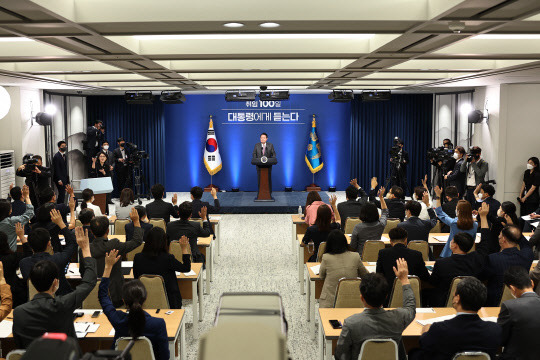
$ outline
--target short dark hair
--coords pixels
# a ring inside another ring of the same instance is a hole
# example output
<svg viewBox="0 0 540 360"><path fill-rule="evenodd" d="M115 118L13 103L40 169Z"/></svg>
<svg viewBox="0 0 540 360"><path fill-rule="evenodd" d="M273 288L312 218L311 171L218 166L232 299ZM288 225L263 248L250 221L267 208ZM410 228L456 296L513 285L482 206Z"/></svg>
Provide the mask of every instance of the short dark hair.
<svg viewBox="0 0 540 360"><path fill-rule="evenodd" d="M389 288L388 284L384 276L379 273L369 273L361 277L362 279L360 285L360 291L365 301L371 306L376 308L381 307L384 303L386 299L388 294Z"/></svg>
<svg viewBox="0 0 540 360"><path fill-rule="evenodd" d="M34 286L38 292L44 292L50 289L55 279L59 278L59 271L57 266L54 262L47 260L43 260L36 263L32 268L29 275L31 281Z"/></svg>
<svg viewBox="0 0 540 360"><path fill-rule="evenodd" d="M14 186L10 191L10 195L13 201L14 200L21 200L22 196L22 191L21 187L18 186Z"/></svg>
<svg viewBox="0 0 540 360"><path fill-rule="evenodd" d="M466 253L468 253L472 248L474 244L474 240L472 236L469 234L465 232L460 232L456 234L455 234L453 239L454 243L458 246L460 250Z"/></svg>
<svg viewBox="0 0 540 360"><path fill-rule="evenodd" d="M443 145L446 141L447 142L451 144L452 144L452 141L450 139L446 138L444 139L443 140Z"/></svg>
<svg viewBox="0 0 540 360"><path fill-rule="evenodd" d="M47 223L52 221L51 216L51 211L57 207L54 203L45 203L38 208L36 212L36 218L38 222L43 223Z"/></svg>
<svg viewBox="0 0 540 360"><path fill-rule="evenodd" d="M144 218L147 215L145 207L140 205L136 205L135 208L137 212L140 219Z"/></svg>
<svg viewBox="0 0 540 360"><path fill-rule="evenodd" d="M78 218L80 222L84 225L88 225L94 217L95 215L93 209L87 208L86 209L82 209L79 213Z"/></svg>
<svg viewBox="0 0 540 360"><path fill-rule="evenodd" d="M378 209L376 205L372 203L367 203L362 206L361 205L359 217L362 222L367 223L371 223L375 222L379 220L379 216Z"/></svg>
<svg viewBox="0 0 540 360"><path fill-rule="evenodd" d="M495 189L492 185L488 184L482 184L481 189L491 197L493 197L495 194Z"/></svg>
<svg viewBox="0 0 540 360"><path fill-rule="evenodd" d="M104 237L108 230L109 226L109 221L107 217L105 216L98 216L93 218L90 222L90 228L95 237Z"/></svg>
<svg viewBox="0 0 540 360"><path fill-rule="evenodd" d="M420 202L414 200L410 200L405 203L405 210L409 210L410 211L412 216L418 217L420 215L422 208Z"/></svg>
<svg viewBox="0 0 540 360"><path fill-rule="evenodd" d="M66 145L68 144L64 141L62 140L57 143L57 147L61 147L61 145L66 144Z"/></svg>
<svg viewBox="0 0 540 360"><path fill-rule="evenodd" d="M47 245L51 239L50 234L45 228L37 228L32 230L28 236L28 242L34 253L38 253L45 252L47 248Z"/></svg>
<svg viewBox="0 0 540 360"><path fill-rule="evenodd" d="M38 160L43 161L42 157L39 155L33 155L33 159L34 159Z"/></svg>
<svg viewBox="0 0 540 360"><path fill-rule="evenodd" d="M404 191L403 190L400 186L395 185L390 188L390 192L398 199L402 199L404 195Z"/></svg>
<svg viewBox="0 0 540 360"><path fill-rule="evenodd" d="M51 187L47 186L47 187L43 189L40 193L39 200L40 198L40 203L43 204L53 200L55 193L53 189Z"/></svg>
<svg viewBox="0 0 540 360"><path fill-rule="evenodd" d="M204 191L201 187L197 186L196 186L191 189L190 193L193 197L195 199L201 199L203 195Z"/></svg>
<svg viewBox="0 0 540 360"><path fill-rule="evenodd" d="M103 123L102 120L100 120L96 119L95 121L94 119L94 125L100 123L102 124Z"/></svg>
<svg viewBox="0 0 540 360"><path fill-rule="evenodd" d="M390 239L390 241L404 241L407 239L408 235L407 231L404 229L400 227L396 227L392 229L391 229L388 234Z"/></svg>
<svg viewBox="0 0 540 360"><path fill-rule="evenodd" d="M460 154L465 155L466 153L466 152L465 148L461 146L457 146L456 149Z"/></svg>
<svg viewBox="0 0 540 360"><path fill-rule="evenodd" d="M187 220L192 214L193 209L192 204L192 203L188 201L184 201L184 202L180 204L179 209L179 214L181 219L183 220Z"/></svg>
<svg viewBox="0 0 540 360"><path fill-rule="evenodd" d="M11 204L8 200L4 199L0 199L0 221L4 220L6 218L10 215L11 209Z"/></svg>
<svg viewBox="0 0 540 360"><path fill-rule="evenodd" d="M510 266L505 272L503 277L503 281L506 286L512 285L521 290L532 287L531 280L529 273L526 269L521 266Z"/></svg>
<svg viewBox="0 0 540 360"><path fill-rule="evenodd" d="M520 229L516 226L512 225L509 225L504 227L501 231L501 233L506 239L515 244L519 244L522 234Z"/></svg>
<svg viewBox="0 0 540 360"><path fill-rule="evenodd" d="M154 199L158 200L163 198L165 190L164 186L160 184L154 184L151 188L151 192Z"/></svg>
<svg viewBox="0 0 540 360"><path fill-rule="evenodd" d="M106 140L105 139L102 143L102 145L106 143L108 144L110 143Z"/></svg>
<svg viewBox="0 0 540 360"><path fill-rule="evenodd" d="M473 153L481 154L482 150L481 148L477 146L474 146L469 150Z"/></svg>
<svg viewBox="0 0 540 360"><path fill-rule="evenodd" d="M332 254L338 254L345 253L348 249L348 244L347 239L344 233L340 229L335 229L330 232L327 238L326 243L325 253Z"/></svg>
<svg viewBox="0 0 540 360"><path fill-rule="evenodd" d="M414 194L415 194L418 201L421 201L423 197L423 195L426 191L426 189L422 186L418 186L414 188Z"/></svg>
<svg viewBox="0 0 540 360"><path fill-rule="evenodd" d="M157 256L161 253L168 253L169 249L167 236L165 232L162 228L158 227L154 227L150 229L145 239L144 246L142 252L151 256Z"/></svg>
<svg viewBox="0 0 540 360"><path fill-rule="evenodd" d="M453 186L449 186L445 188L445 195L450 198L452 199L457 198L459 197L459 193L457 187Z"/></svg>
<svg viewBox="0 0 540 360"><path fill-rule="evenodd" d="M455 294L460 296L461 307L467 311L478 311L483 305L484 307L487 297L487 290L485 286L481 281L474 277L470 276L460 281L457 286Z"/></svg>
<svg viewBox="0 0 540 360"><path fill-rule="evenodd" d="M267 133L264 132L259 135L261 136L263 135L266 136L267 139L268 137Z"/></svg>
<svg viewBox="0 0 540 360"><path fill-rule="evenodd" d="M353 186L351 185L347 187L345 191L346 197L349 200L353 200L357 199L358 195L358 190Z"/></svg>
<svg viewBox="0 0 540 360"><path fill-rule="evenodd" d="M117 143L119 143L126 140L123 139L125 138L120 137L118 138L117 139Z"/></svg>

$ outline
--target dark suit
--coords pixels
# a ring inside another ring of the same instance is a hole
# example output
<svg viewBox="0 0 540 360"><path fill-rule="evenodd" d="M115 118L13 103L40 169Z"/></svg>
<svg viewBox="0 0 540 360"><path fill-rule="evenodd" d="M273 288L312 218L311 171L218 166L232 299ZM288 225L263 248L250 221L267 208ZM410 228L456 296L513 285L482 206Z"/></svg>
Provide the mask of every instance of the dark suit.
<svg viewBox="0 0 540 360"><path fill-rule="evenodd" d="M81 261L85 264L85 271L81 272L82 276L81 284L77 286L75 290L69 294L52 297L51 295L44 293L37 293L32 300L14 309L13 316L13 335L17 348L24 349L35 339L41 336L46 332L57 333L64 333L77 340L74 327L73 316L74 310L80 308L84 299L86 298L95 286L97 281L96 268L96 260L92 258L85 258Z"/></svg>
<svg viewBox="0 0 540 360"><path fill-rule="evenodd" d="M133 222L129 222L125 227L126 241L129 241L133 239L134 229L135 228ZM147 223L140 221L141 228L144 230L143 241L143 242L146 241L146 238L149 232L153 227L153 225L149 223Z"/></svg>
<svg viewBox="0 0 540 360"><path fill-rule="evenodd" d="M162 199L155 199L154 201L146 205L146 210L148 219L164 219L165 223L170 223L170 217L179 218L178 210L178 206L174 205L171 203L166 202Z"/></svg>
<svg viewBox="0 0 540 360"><path fill-rule="evenodd" d="M188 237L194 262L205 262L205 257L199 250L197 244L197 237L207 237L211 235L210 229L210 225L208 221L203 221L203 226L202 228L198 222L186 220L178 220L169 223L167 226L167 235L170 241L175 241L180 239L182 235Z"/></svg>
<svg viewBox="0 0 540 360"><path fill-rule="evenodd" d="M453 254L449 257L436 259L429 281L435 288L430 293L430 306L437 307L445 307L452 281L455 277L462 276L471 276L478 277L485 265L486 257L476 251L472 252L464 255L458 254Z"/></svg>
<svg viewBox="0 0 540 360"><path fill-rule="evenodd" d="M14 308L28 301L28 288L26 282L21 279L17 276L17 271L20 266L20 261L24 258L32 256L32 250L27 241L22 244L22 252L13 252L9 254L0 255L0 261L2 262L4 271L4 276L7 284L10 285L13 298L13 308Z"/></svg>
<svg viewBox="0 0 540 360"><path fill-rule="evenodd" d="M457 204L459 200L458 198L455 198L450 201L446 202L441 206L443 210L448 216L452 218L456 218L456 212ZM447 225L443 223L442 223L441 232L448 233L450 232L450 227Z"/></svg>
<svg viewBox="0 0 540 360"><path fill-rule="evenodd" d="M123 157L122 152L120 146L113 151L114 161L114 168L116 173L117 179L117 189L119 193L126 187L130 187L131 185L125 183L128 179L130 168L128 164L129 151L125 146L124 148L125 158ZM124 162L120 161L120 159L124 159Z"/></svg>
<svg viewBox="0 0 540 360"><path fill-rule="evenodd" d="M487 198L482 201L488 205L489 205L489 211L487 217L489 226L490 228L493 222L497 217L497 213L499 208L500 208L501 204L500 202L492 197L487 197ZM478 209L481 207L482 203L477 201L476 204L475 208ZM481 219L482 218L478 217L478 226L480 229L481 225ZM515 224L518 225L520 224Z"/></svg>
<svg viewBox="0 0 540 360"><path fill-rule="evenodd" d="M63 154L58 151L54 156L52 161L53 169L53 180L58 190L58 194L57 203L64 203L65 197L65 193L66 185L70 183L69 178L67 166L67 154ZM57 184L61 180L62 185Z"/></svg>
<svg viewBox="0 0 540 360"><path fill-rule="evenodd" d="M137 227L134 232L133 240L122 242L115 238L111 239L96 237L94 241L90 244L90 248L92 256L97 262L97 273L100 278L103 274L105 263L105 255L114 249L118 250L118 255L123 256L136 248L142 244L143 236L143 228ZM119 260L112 268L110 276L110 295L115 306L119 306L123 303L122 298L122 289L124 280L121 268L121 263ZM84 271L84 261L79 264L81 273Z"/></svg>
<svg viewBox="0 0 540 360"><path fill-rule="evenodd" d="M505 349L499 359L537 360L539 356L536 342L540 331L540 297L534 292L525 293L519 298L508 300L503 303L501 307L497 322L502 328L502 345Z"/></svg>
<svg viewBox="0 0 540 360"><path fill-rule="evenodd" d="M421 252L407 248L404 244L398 243L391 247L383 249L379 251L376 267L376 272L382 274L386 279L390 287L393 285L395 277L393 267L397 266L395 261L399 258L403 258L406 260L410 275L416 275L423 281L427 281L429 278L429 273L426 267Z"/></svg>
<svg viewBox="0 0 540 360"><path fill-rule="evenodd" d="M316 262L317 260L319 246L322 242L326 242L328 236L331 231L336 229L340 229L340 225L334 222L330 224L330 228L329 231L325 231L323 232L319 231L318 225L313 225L308 227L302 241L306 245L313 241L314 247L314 254L310 257L308 261L312 262Z"/></svg>
<svg viewBox="0 0 540 360"><path fill-rule="evenodd" d="M447 177L447 186L455 186L457 189L459 194L459 198L463 198L465 194L466 174L460 170L462 163L466 160L463 158L457 160L451 173Z"/></svg>
<svg viewBox="0 0 540 360"><path fill-rule="evenodd" d="M344 202L338 204L337 207L341 220L344 229L345 229L347 218L354 217L358 218L360 213L360 209L366 202L360 199L360 201L354 200L348 200Z"/></svg>
<svg viewBox="0 0 540 360"><path fill-rule="evenodd" d="M501 330L500 326L492 322L483 320L476 314L461 314L449 320L434 323L427 332L422 335L419 340L421 351L413 356L409 356L410 359L438 360L451 360L456 353L466 351L480 351L488 353L493 360L501 343Z"/></svg>
<svg viewBox="0 0 540 360"><path fill-rule="evenodd" d="M84 148L86 150L86 154L91 164L91 160L99 151L101 141L103 137L102 131L93 126L89 126L87 130L86 137L86 142Z"/></svg>
<svg viewBox="0 0 540 360"><path fill-rule="evenodd" d="M400 151L401 153L401 158L399 162L398 162L397 158L395 162L390 158L390 162L396 166L396 176L391 178L391 185L395 185L400 186L403 190L405 195L408 191L407 178L407 166L409 162L409 153L402 148Z"/></svg>
<svg viewBox="0 0 540 360"><path fill-rule="evenodd" d="M389 218L400 219L400 221L403 221L405 217L405 204L404 200L395 198L393 199L385 199L386 204L389 212ZM376 204L378 208L381 208L381 202L375 198L378 189L374 189L370 191L369 197L369 201L370 201Z"/></svg>
<svg viewBox="0 0 540 360"><path fill-rule="evenodd" d="M214 199L214 205L210 205L210 203L208 202L204 202L199 199L194 199L192 202L192 218L200 218L199 213L201 211L202 207L206 207L207 209L207 214L216 214L220 212L220 204L219 199Z"/></svg>
<svg viewBox="0 0 540 360"><path fill-rule="evenodd" d="M11 213L10 217L23 215L26 211L26 203L20 200L15 200L11 202L12 213Z"/></svg>
<svg viewBox="0 0 540 360"><path fill-rule="evenodd" d="M23 279L27 282L32 268L38 261L47 260L51 261L57 265L59 273L59 288L57 292L58 295L64 295L70 293L72 289L65 276L65 272L66 268L69 264L71 259L76 252L78 247L74 233L71 231L66 227L59 231L64 237L66 241L66 246L62 251L56 252L52 255L46 252L36 253L34 255L25 258L20 261L20 268Z"/></svg>
<svg viewBox="0 0 540 360"><path fill-rule="evenodd" d="M49 187L49 179L51 175L50 169L45 167L35 165L42 172L38 174L32 171L27 168L16 171L16 175L20 177L25 177L25 184L29 187L30 193L30 198L33 205L37 208L41 205L39 201L39 197L42 191Z"/></svg>
<svg viewBox="0 0 540 360"><path fill-rule="evenodd" d="M254 150L252 156L253 159L259 159L265 156L269 159L272 158L276 158L276 154L272 143L266 142L264 154L263 153L263 148L260 142L255 145ZM268 166L268 177L270 193L272 192L272 187L271 174L272 166ZM260 169L258 165L257 167L258 183L260 183Z"/></svg>
<svg viewBox="0 0 540 360"><path fill-rule="evenodd" d="M428 241L430 231L437 223L437 219L434 211L432 208L428 208L427 210L431 220L422 220L418 217L414 216L411 217L405 221L398 224L397 227L405 229L407 232L407 237L408 241L419 240Z"/></svg>
<svg viewBox="0 0 540 360"><path fill-rule="evenodd" d="M519 243L520 249L516 247L508 248L496 253L487 255L487 261L486 266L479 279L488 281L487 285L488 295L486 306L498 306L502 295L504 285L503 280L504 273L510 266L521 266L529 272L533 259L533 253L527 240L522 236ZM489 229L482 228L481 233L482 243L488 243L490 234ZM479 250L483 255L487 254L487 250L483 247Z"/></svg>
<svg viewBox="0 0 540 360"><path fill-rule="evenodd" d="M133 269L134 277L138 278L142 275L148 274L155 275L159 275L163 277L165 283L165 287L169 303L170 309L180 309L182 306L182 299L178 284L178 281L175 272L189 272L191 268L190 254L182 255L182 263L175 258L174 255L166 253L161 253L157 256L151 256L145 253L137 253L134 258Z"/></svg>

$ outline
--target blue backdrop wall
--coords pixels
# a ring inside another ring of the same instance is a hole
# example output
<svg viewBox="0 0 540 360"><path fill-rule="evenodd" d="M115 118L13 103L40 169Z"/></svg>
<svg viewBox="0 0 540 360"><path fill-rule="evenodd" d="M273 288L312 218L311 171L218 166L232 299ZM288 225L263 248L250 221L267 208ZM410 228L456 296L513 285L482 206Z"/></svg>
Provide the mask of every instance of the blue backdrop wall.
<svg viewBox="0 0 540 360"><path fill-rule="evenodd" d="M308 169L304 159L312 117L315 113L324 165L323 169L315 175L315 181L325 189L332 185L344 190L349 176L350 152L350 103L331 103L325 95L291 94L290 100L277 102L226 102L223 95L187 95L185 104L171 105L164 105L164 113L166 137L165 152L167 166L166 175L166 183L169 191L184 191L195 185L205 186L210 183L210 177L203 163L203 155L210 115L212 115L223 165L223 169L213 177L213 183L226 190L237 187L242 191L257 191L257 177L255 167L250 163L254 146L259 140L259 134L266 131L277 152L278 163L272 170L273 189L280 192L286 186L292 186L294 190L303 190L312 180L311 173Z"/></svg>

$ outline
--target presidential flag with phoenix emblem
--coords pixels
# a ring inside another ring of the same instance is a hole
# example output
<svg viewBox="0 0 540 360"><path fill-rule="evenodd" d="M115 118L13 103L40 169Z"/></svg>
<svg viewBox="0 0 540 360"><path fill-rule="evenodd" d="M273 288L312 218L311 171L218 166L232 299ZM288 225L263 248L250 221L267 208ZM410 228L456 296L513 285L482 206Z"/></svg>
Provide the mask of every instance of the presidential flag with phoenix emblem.
<svg viewBox="0 0 540 360"><path fill-rule="evenodd" d="M306 163L308 167L313 174L319 171L323 168L323 163L321 150L317 134L316 127L315 115L313 115L312 125L309 137L305 158Z"/></svg>
<svg viewBox="0 0 540 360"><path fill-rule="evenodd" d="M204 163L207 170L211 176L212 176L221 170L222 166L222 162L219 151L217 139L215 133L213 126L212 116L210 116L209 128L208 128L204 154Z"/></svg>

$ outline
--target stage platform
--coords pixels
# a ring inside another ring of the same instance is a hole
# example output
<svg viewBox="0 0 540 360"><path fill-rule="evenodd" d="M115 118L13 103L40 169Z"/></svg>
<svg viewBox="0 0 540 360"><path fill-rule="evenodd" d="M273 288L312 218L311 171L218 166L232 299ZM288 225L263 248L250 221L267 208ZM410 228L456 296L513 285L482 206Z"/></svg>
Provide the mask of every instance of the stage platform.
<svg viewBox="0 0 540 360"><path fill-rule="evenodd" d="M220 214L294 214L298 213L298 206L304 207L306 202L308 192L273 192L272 195L275 200L274 202L256 202L253 200L257 197L257 192L219 192L218 197L221 208ZM213 205L213 199L209 193L205 193L201 201L206 201ZM325 192L319 192L321 198L325 203L329 203L329 195Z"/></svg>

